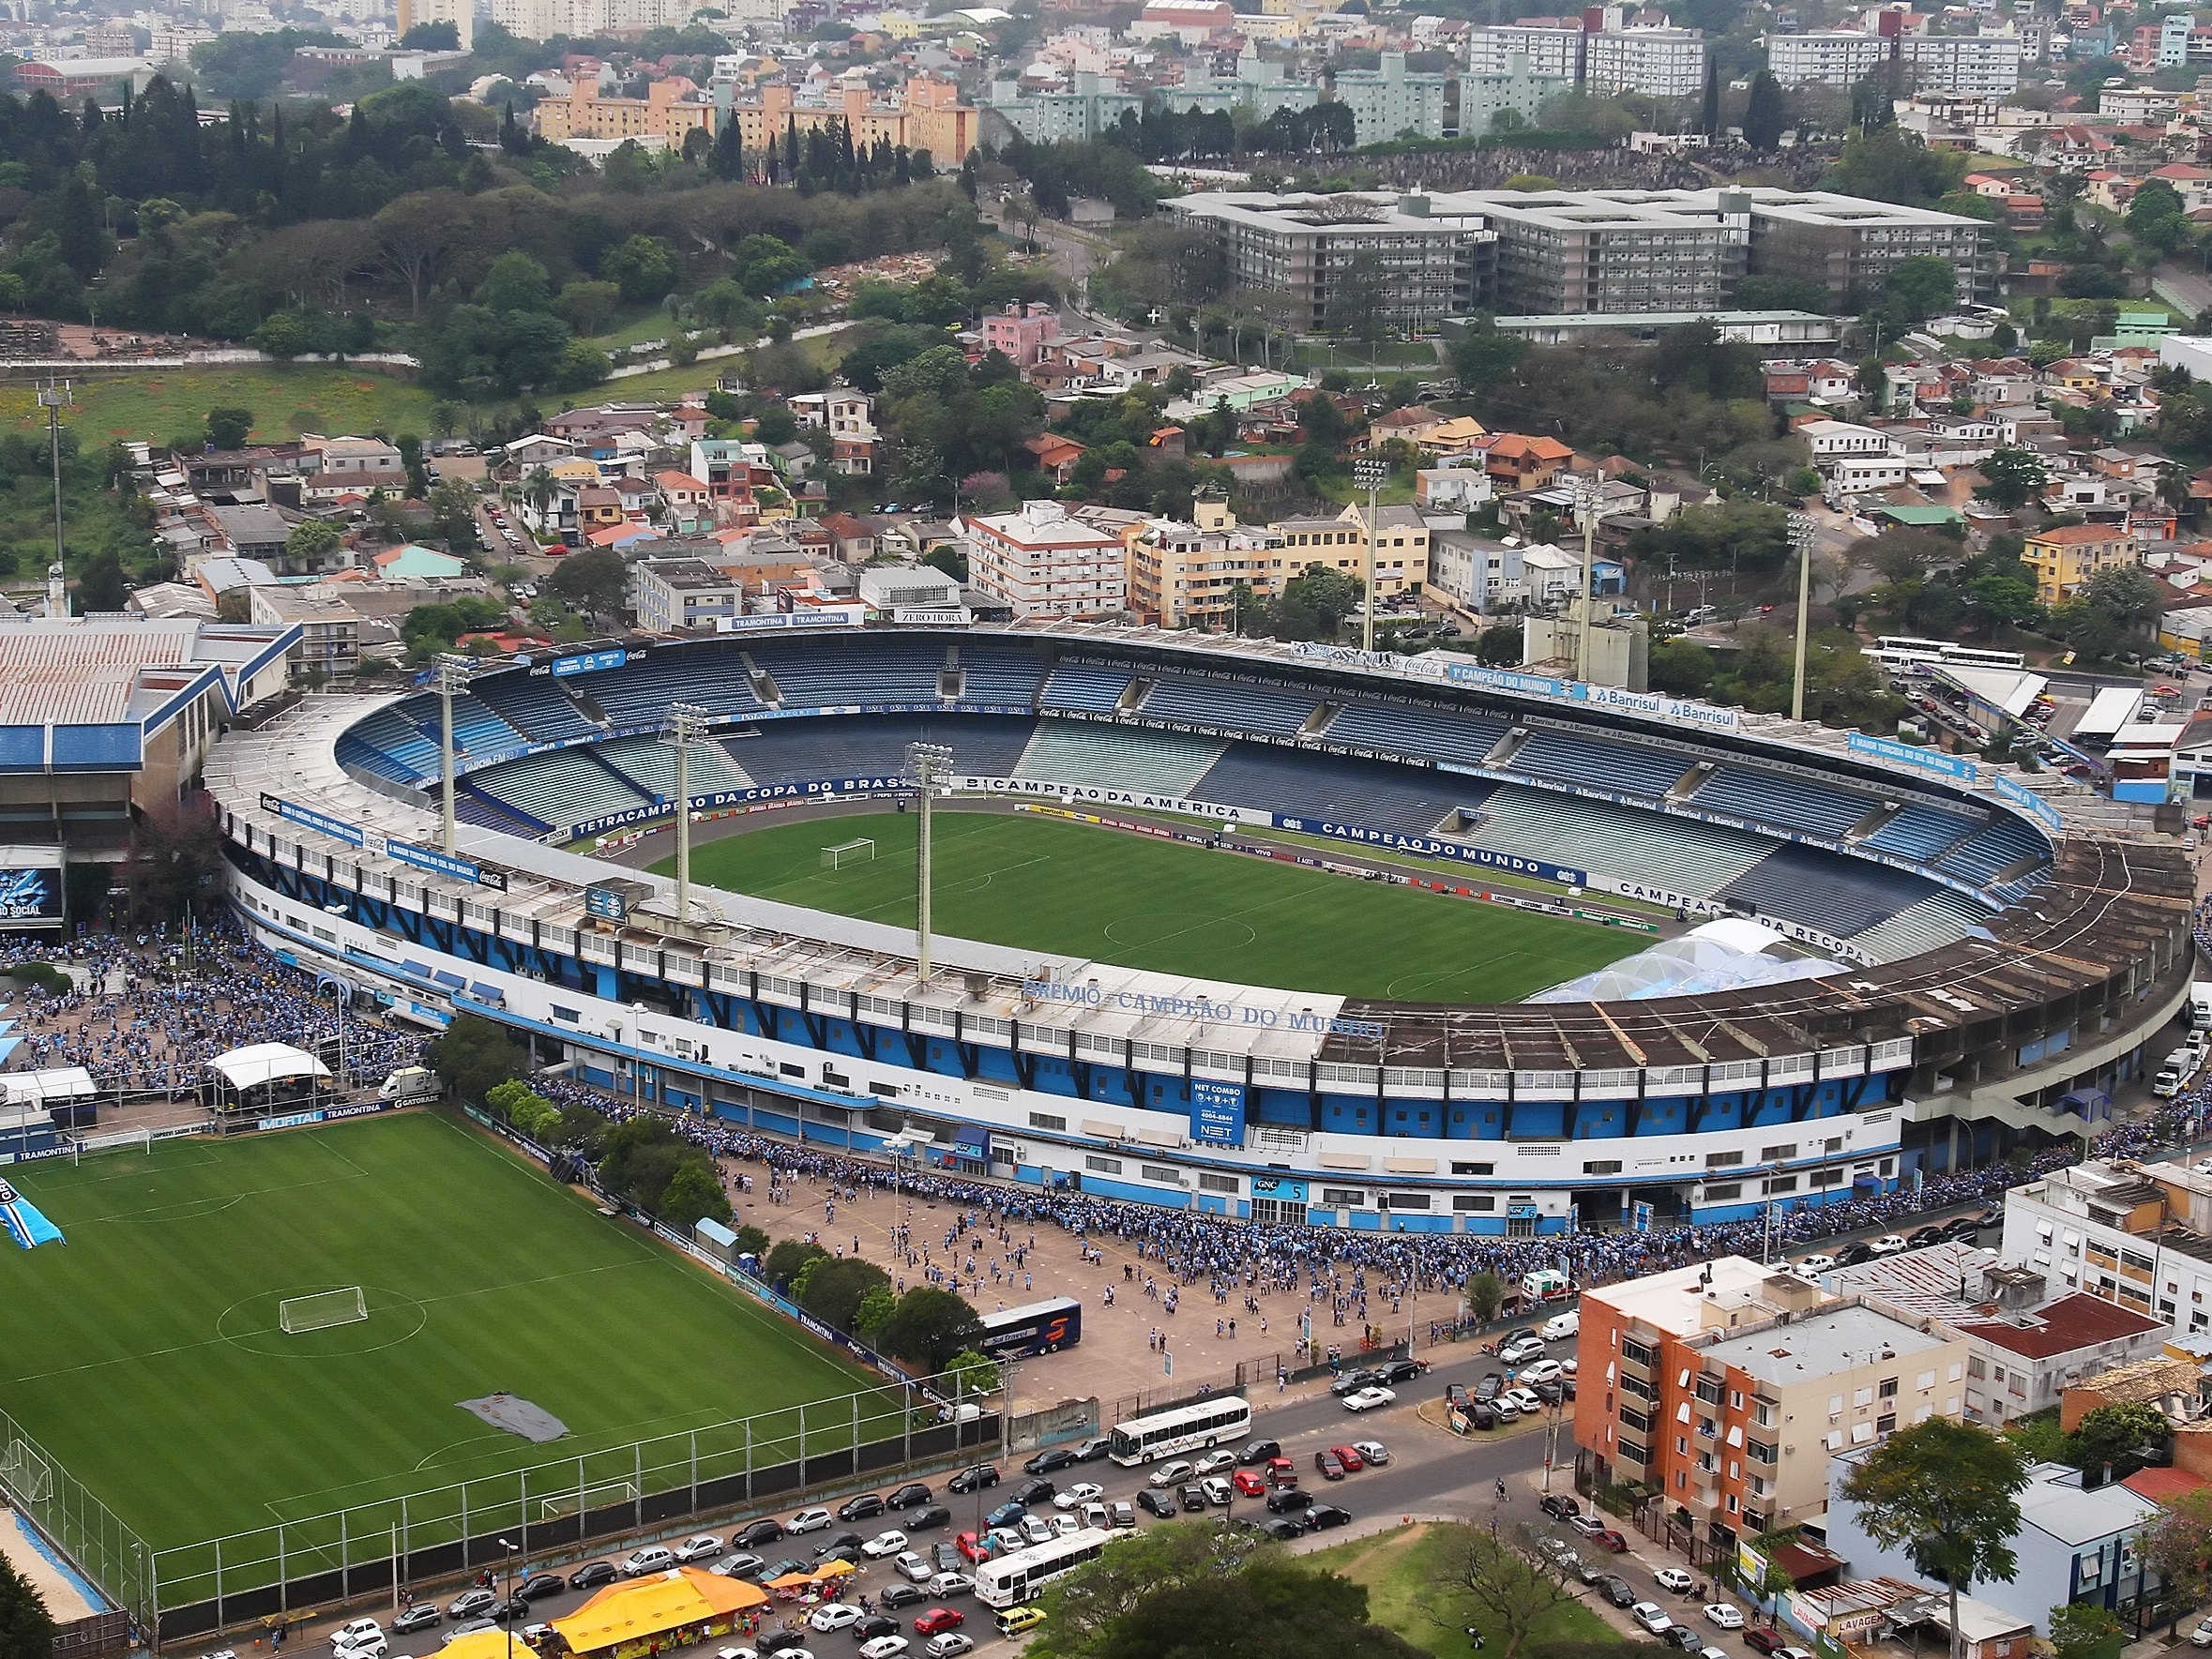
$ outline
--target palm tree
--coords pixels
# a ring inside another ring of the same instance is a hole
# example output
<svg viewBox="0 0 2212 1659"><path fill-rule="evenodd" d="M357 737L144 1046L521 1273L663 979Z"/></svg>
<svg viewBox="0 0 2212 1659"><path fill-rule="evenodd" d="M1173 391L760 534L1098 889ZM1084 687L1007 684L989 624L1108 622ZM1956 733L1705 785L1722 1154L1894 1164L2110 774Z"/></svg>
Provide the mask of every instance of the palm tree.
<svg viewBox="0 0 2212 1659"><path fill-rule="evenodd" d="M548 469L541 465L533 470L523 483L523 492L526 499L535 508L539 529L542 530L546 513L550 505L558 496L559 487Z"/></svg>

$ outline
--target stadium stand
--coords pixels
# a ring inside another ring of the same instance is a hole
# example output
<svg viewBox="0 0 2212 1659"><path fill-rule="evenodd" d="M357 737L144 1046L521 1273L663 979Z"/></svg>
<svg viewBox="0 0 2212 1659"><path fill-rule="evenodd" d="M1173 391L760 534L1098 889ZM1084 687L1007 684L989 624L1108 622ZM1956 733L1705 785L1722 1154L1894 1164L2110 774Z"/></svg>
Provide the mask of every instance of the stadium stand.
<svg viewBox="0 0 2212 1659"><path fill-rule="evenodd" d="M749 653L754 664L773 677L787 709L872 703L932 703L939 700L939 675L946 662L947 645L941 639L872 641L867 652L825 651L812 641L753 645Z"/></svg>
<svg viewBox="0 0 2212 1659"><path fill-rule="evenodd" d="M1875 800L1783 773L1753 770L1735 765L1721 765L1689 797L1691 806L1732 814L1754 822L1839 837L1877 806Z"/></svg>
<svg viewBox="0 0 2212 1659"><path fill-rule="evenodd" d="M1042 720L1017 768L1018 776L1073 785L1184 797L1223 753L1223 743L1176 733L1068 721Z"/></svg>
<svg viewBox="0 0 2212 1659"><path fill-rule="evenodd" d="M1963 815L1917 804L1907 806L1866 839L1860 845L1930 865L1943 851L1977 827L1973 820Z"/></svg>
<svg viewBox="0 0 2212 1659"><path fill-rule="evenodd" d="M1129 671L1068 663L1055 668L1045 684L1041 701L1042 707L1081 712L1103 712L1113 710L1128 688L1131 678Z"/></svg>
<svg viewBox="0 0 2212 1659"><path fill-rule="evenodd" d="M531 741L528 735L508 722L471 692L460 692L452 698L454 739L457 751L465 754L500 750ZM437 697L411 699L408 706L412 716L434 745L442 741L443 712Z"/></svg>
<svg viewBox="0 0 2212 1659"><path fill-rule="evenodd" d="M1453 809L1478 810L1494 787L1483 780L1431 772L1417 772L1387 763L1286 753L1254 746L1235 745L1204 774L1189 797L1345 822L1405 835L1430 836Z"/></svg>
<svg viewBox="0 0 2212 1659"><path fill-rule="evenodd" d="M1735 829L1654 814L1637 808L1534 789L1505 785L1486 802L1487 822L1463 837L1474 844L1497 851L1583 868L1588 872L1650 884L1694 897L1706 897L1750 869L1778 844L1766 837Z"/></svg>
<svg viewBox="0 0 2212 1659"><path fill-rule="evenodd" d="M1659 799L1692 766L1692 756L1636 744L1613 742L1540 727L1534 728L1509 762L1510 770L1529 776Z"/></svg>
<svg viewBox="0 0 2212 1659"><path fill-rule="evenodd" d="M763 723L758 734L725 739L723 747L757 786L851 777L902 775L908 745L925 741L948 745L955 772L995 777L1009 776L1030 741L1035 722L1016 716L966 716L954 721L893 716L810 718Z"/></svg>
<svg viewBox="0 0 2212 1659"><path fill-rule="evenodd" d="M2046 863L2051 855L2048 843L2038 831L2007 813L1998 813L1987 828L1955 849L1934 866L1940 871L1988 886L2001 870L2028 858Z"/></svg>
<svg viewBox="0 0 2212 1659"><path fill-rule="evenodd" d="M1344 704L1322 733L1323 740L1467 764L1479 764L1511 727L1503 718L1409 705L1356 701Z"/></svg>
<svg viewBox="0 0 2212 1659"><path fill-rule="evenodd" d="M636 737L599 746L595 752L627 780L659 799L674 800L676 792L674 750L672 743L658 737ZM689 785L693 795L749 787L751 780L715 744L693 744L690 750Z"/></svg>
<svg viewBox="0 0 2212 1659"><path fill-rule="evenodd" d="M1873 962L1887 962L1924 953L1958 942L1972 928L1987 928L1992 912L1948 890L1941 890L1854 937L1849 942Z"/></svg>
<svg viewBox="0 0 2212 1659"><path fill-rule="evenodd" d="M457 821L505 833L535 838L554 827L536 817L477 791L472 783L457 782L455 793L455 814Z"/></svg>
<svg viewBox="0 0 2212 1659"><path fill-rule="evenodd" d="M724 715L756 713L762 706L752 691L738 650L720 645L709 651L681 649L653 656L642 663L574 676L568 682L569 688L591 698L614 723L621 725L664 722L670 703L684 701Z"/></svg>
<svg viewBox="0 0 2212 1659"><path fill-rule="evenodd" d="M472 776L475 783L492 796L557 828L648 805L647 798L598 762L587 748L572 748L505 762Z"/></svg>
<svg viewBox="0 0 2212 1659"><path fill-rule="evenodd" d="M426 737L400 712L405 704L394 704L373 714L348 731L337 747L336 757L341 764L355 766L394 781L412 785L441 772L439 744Z"/></svg>
<svg viewBox="0 0 2212 1659"><path fill-rule="evenodd" d="M1044 666L1041 658L1034 653L962 645L958 664L963 674L962 701L972 703L1035 706Z"/></svg>
<svg viewBox="0 0 2212 1659"><path fill-rule="evenodd" d="M1845 941L1869 930L1942 890L1933 882L1866 861L1839 858L1819 849L1785 844L1713 896L1735 908L1781 918Z"/></svg>
<svg viewBox="0 0 2212 1659"><path fill-rule="evenodd" d="M526 671L494 673L472 682L471 690L503 718L538 742L586 737L598 730L567 695L560 681L550 678L534 678Z"/></svg>
<svg viewBox="0 0 2212 1659"><path fill-rule="evenodd" d="M1302 729L1320 702L1311 691L1276 687L1203 676L1163 676L1154 681L1138 711L1144 718L1244 730L1274 735L1295 735Z"/></svg>

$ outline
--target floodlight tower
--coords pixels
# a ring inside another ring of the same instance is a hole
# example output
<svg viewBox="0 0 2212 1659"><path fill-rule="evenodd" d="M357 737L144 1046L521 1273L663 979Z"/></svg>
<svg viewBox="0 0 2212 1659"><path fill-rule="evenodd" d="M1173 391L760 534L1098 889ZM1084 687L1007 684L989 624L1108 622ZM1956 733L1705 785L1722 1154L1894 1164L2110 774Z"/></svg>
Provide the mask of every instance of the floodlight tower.
<svg viewBox="0 0 2212 1659"><path fill-rule="evenodd" d="M1362 650L1368 652L1373 651L1375 573L1379 490L1387 479L1390 468L1385 460L1370 457L1355 461L1355 477L1356 484L1368 491L1369 506L1364 538L1363 571L1364 584L1362 635Z"/></svg>
<svg viewBox="0 0 2212 1659"><path fill-rule="evenodd" d="M906 765L918 789L917 971L917 983L927 987L931 978L932 825L932 802L938 780L949 771L952 755L948 746L917 742L907 747Z"/></svg>
<svg viewBox="0 0 2212 1659"><path fill-rule="evenodd" d="M675 911L679 924L688 923L689 916L690 854L690 792L689 776L689 746L706 737L712 718L707 710L698 705L679 702L670 705L671 730L675 754L677 876Z"/></svg>
<svg viewBox="0 0 2212 1659"><path fill-rule="evenodd" d="M1592 614L1594 607L1594 562L1596 531L1604 511L1604 478L1595 465L1579 496L1583 534L1581 609L1577 659L1577 677L1585 684L1592 682Z"/></svg>
<svg viewBox="0 0 2212 1659"><path fill-rule="evenodd" d="M1799 575L1795 642L1795 666L1792 715L1793 720L1803 721L1807 666L1808 614L1810 606L1810 567L1816 536L1816 524L1810 513L1793 510L1787 515L1788 537L1792 548L1798 554Z"/></svg>
<svg viewBox="0 0 2212 1659"><path fill-rule="evenodd" d="M455 812L456 767L453 719L453 696L467 689L474 665L470 658L453 654L440 654L434 664L435 688L441 700L442 833L441 850L449 856L457 853L456 816Z"/></svg>
<svg viewBox="0 0 2212 1659"><path fill-rule="evenodd" d="M50 595L59 595L58 603L50 599L49 615L68 616L66 584L66 561L59 445L60 411L73 402L69 383L50 384L37 392L38 406L46 411L49 426L54 520L55 554L51 575Z"/></svg>

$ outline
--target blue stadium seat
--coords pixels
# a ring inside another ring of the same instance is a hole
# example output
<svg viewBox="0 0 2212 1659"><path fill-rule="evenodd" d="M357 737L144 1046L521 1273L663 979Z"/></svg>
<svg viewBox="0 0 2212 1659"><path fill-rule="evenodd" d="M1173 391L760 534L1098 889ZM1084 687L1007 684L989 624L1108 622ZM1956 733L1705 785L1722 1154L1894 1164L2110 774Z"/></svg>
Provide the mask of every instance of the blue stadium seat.
<svg viewBox="0 0 2212 1659"><path fill-rule="evenodd" d="M1724 903L1804 925L1842 940L1863 933L1942 890L1936 882L1867 861L1838 856L1817 848L1783 844L1716 895Z"/></svg>
<svg viewBox="0 0 2212 1659"><path fill-rule="evenodd" d="M405 784L441 774L439 745L426 737L402 712L409 704L404 702L385 707L352 728L339 747L337 757L342 763L355 762L376 774Z"/></svg>
<svg viewBox="0 0 2212 1659"><path fill-rule="evenodd" d="M713 714L728 716L757 713L763 705L753 694L737 646L718 641L707 647L685 646L656 653L642 662L571 677L569 687L589 697L617 726L665 723L670 704L681 701L704 707Z"/></svg>
<svg viewBox="0 0 2212 1659"><path fill-rule="evenodd" d="M1165 675L1156 678L1138 711L1141 717L1289 736L1298 732L1322 701L1315 693L1299 689L1267 686L1204 676Z"/></svg>
<svg viewBox="0 0 2212 1659"><path fill-rule="evenodd" d="M726 753L759 786L847 777L889 776L903 774L907 746L919 741L949 745L955 773L1009 777L1028 744L1036 722L1017 716L975 716L937 721L922 716L831 716L763 722L758 735L725 739Z"/></svg>
<svg viewBox="0 0 2212 1659"><path fill-rule="evenodd" d="M488 794L557 828L648 805L647 797L598 761L587 747L577 747L505 762L472 775L473 781Z"/></svg>
<svg viewBox="0 0 2212 1659"><path fill-rule="evenodd" d="M455 792L455 814L457 821L501 832L535 839L553 827L519 808L476 791L469 783L457 781Z"/></svg>
<svg viewBox="0 0 2212 1659"><path fill-rule="evenodd" d="M1132 676L1128 671L1080 664L1063 664L1055 668L1046 682L1042 697L1043 707L1081 712L1103 712L1113 710L1127 690Z"/></svg>
<svg viewBox="0 0 2212 1659"><path fill-rule="evenodd" d="M970 646L962 642L959 655L959 666L963 673L962 701L970 703L1035 706L1045 664L1035 652Z"/></svg>
<svg viewBox="0 0 2212 1659"><path fill-rule="evenodd" d="M1943 872L1987 886L2001 870L2028 858L2046 863L2050 857L2050 845L2040 833L2009 813L1999 812L1988 827L1942 859L1935 867Z"/></svg>
<svg viewBox="0 0 2212 1659"><path fill-rule="evenodd" d="M1479 809L1495 787L1486 781L1433 772L1418 772L1384 762L1289 753L1254 746L1233 745L1189 792L1189 797L1417 836L1429 836L1454 808Z"/></svg>
<svg viewBox="0 0 2212 1659"><path fill-rule="evenodd" d="M1963 815L1917 804L1907 806L1862 843L1871 849L1926 863L1976 827L1974 821Z"/></svg>
<svg viewBox="0 0 2212 1659"><path fill-rule="evenodd" d="M873 703L932 703L938 701L941 671L946 663L947 644L939 639L869 639L858 651L842 640L794 641L750 646L751 660L774 679L787 709Z"/></svg>
<svg viewBox="0 0 2212 1659"><path fill-rule="evenodd" d="M1838 838L1879 804L1874 799L1784 773L1722 764L1693 792L1689 805L1737 816L1753 822L1803 831Z"/></svg>
<svg viewBox="0 0 2212 1659"><path fill-rule="evenodd" d="M1345 703L1323 732L1323 740L1466 764L1479 764L1511 727L1506 719L1480 714L1426 706L1384 702L1354 701Z"/></svg>
<svg viewBox="0 0 2212 1659"><path fill-rule="evenodd" d="M458 753L468 754L508 748L531 741L528 735L510 724L471 692L460 692L451 699L454 745ZM436 745L442 745L444 716L440 699L432 696L417 717L423 732ZM420 703L427 700L417 699L410 702Z"/></svg>
<svg viewBox="0 0 2212 1659"><path fill-rule="evenodd" d="M1513 772L1655 799L1661 798L1694 762L1691 756L1638 744L1614 741L1540 727L1534 729L1506 764Z"/></svg>
<svg viewBox="0 0 2212 1659"><path fill-rule="evenodd" d="M472 682L471 690L499 716L538 742L586 737L598 730L565 693L561 682L548 677L533 678L525 669L488 675Z"/></svg>

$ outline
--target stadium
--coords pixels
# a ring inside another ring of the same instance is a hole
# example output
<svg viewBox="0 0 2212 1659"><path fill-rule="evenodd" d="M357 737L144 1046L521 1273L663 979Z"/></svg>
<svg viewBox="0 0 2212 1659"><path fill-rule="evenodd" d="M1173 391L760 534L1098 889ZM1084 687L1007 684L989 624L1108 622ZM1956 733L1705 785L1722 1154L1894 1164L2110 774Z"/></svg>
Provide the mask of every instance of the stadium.
<svg viewBox="0 0 2212 1659"><path fill-rule="evenodd" d="M1772 716L1481 668L1466 657L1415 658L1104 626L787 628L782 616L749 632L486 667L450 689L455 852L441 850L443 698L310 699L218 746L207 763L242 910L269 947L431 1026L471 1009L620 1094L826 1145L1256 1221L1499 1235L1739 1219L1775 1203L1826 1203L2103 1124L2108 1092L2187 995L2191 888L2183 852L2148 816L2057 778ZM939 751L937 917L925 977L914 925L912 749ZM660 858L676 785L670 729L679 704L698 836L688 914L667 876L609 860Z"/></svg>

